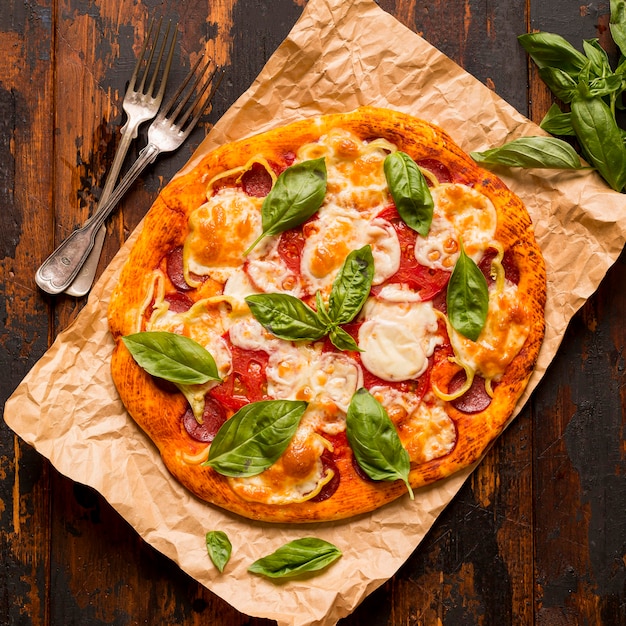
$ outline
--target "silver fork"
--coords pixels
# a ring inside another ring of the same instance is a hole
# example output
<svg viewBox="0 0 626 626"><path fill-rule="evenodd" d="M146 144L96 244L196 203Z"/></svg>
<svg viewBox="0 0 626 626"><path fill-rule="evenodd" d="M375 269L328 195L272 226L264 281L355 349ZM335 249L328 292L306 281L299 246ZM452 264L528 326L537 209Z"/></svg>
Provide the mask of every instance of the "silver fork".
<svg viewBox="0 0 626 626"><path fill-rule="evenodd" d="M100 203L105 202L111 195L132 140L136 138L141 124L155 117L162 102L171 65L178 31L175 29L169 45L166 62L157 92L157 82L172 24L169 22L156 57L154 58L161 32L162 17L155 28L155 19L151 22L123 100L123 108L127 116L127 121L120 130L121 137L100 198ZM106 227L102 226L96 235L93 247L82 268L65 291L71 296L83 296L89 291L94 279L106 233Z"/></svg>
<svg viewBox="0 0 626 626"><path fill-rule="evenodd" d="M173 151L180 147L197 123L206 107L211 100L223 77L223 71L215 81L216 69L209 71L212 66L212 61L206 63L191 86L187 88L202 60L201 56L177 91L152 123L148 131L148 143L141 151L136 161L124 176L107 201L98 205L97 211L87 220L83 226L73 231L55 251L44 262L36 272L35 279L40 288L51 294L58 294L65 290L75 277L93 246L95 235L121 198L143 170L163 152ZM212 85L209 95L205 95Z"/></svg>

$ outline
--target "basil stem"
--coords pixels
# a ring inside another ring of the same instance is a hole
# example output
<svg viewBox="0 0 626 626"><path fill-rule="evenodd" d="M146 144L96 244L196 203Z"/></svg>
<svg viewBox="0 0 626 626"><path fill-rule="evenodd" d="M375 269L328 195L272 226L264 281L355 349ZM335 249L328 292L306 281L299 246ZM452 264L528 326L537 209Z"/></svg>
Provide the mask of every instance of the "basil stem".
<svg viewBox="0 0 626 626"><path fill-rule="evenodd" d="M158 331L134 333L121 338L123 342L136 362L146 371L150 374L177 384L202 384L212 380L220 381L216 364L211 354L202 346L188 337L169 332Z"/></svg>
<svg viewBox="0 0 626 626"><path fill-rule="evenodd" d="M432 221L434 202L425 178L417 165L409 155L397 150L386 157L384 163L384 171L390 192L400 216L409 227L423 236L427 235Z"/></svg>
<svg viewBox="0 0 626 626"><path fill-rule="evenodd" d="M210 531L206 533L205 541L208 555L221 574L222 573L231 556L232 550L232 545L227 535L222 531Z"/></svg>
<svg viewBox="0 0 626 626"><path fill-rule="evenodd" d="M455 330L472 341L476 341L480 334L486 321L488 311L489 297L487 282L483 274L472 259L465 253L462 243L460 253L448 283L447 292L447 313L450 323Z"/></svg>
<svg viewBox="0 0 626 626"><path fill-rule="evenodd" d="M266 576L274 579L294 577L305 573L318 571L326 567L341 557L342 553L337 547L330 543L314 537L304 537L290 542L280 547L273 553L255 561L248 569L249 572Z"/></svg>
<svg viewBox="0 0 626 626"><path fill-rule="evenodd" d="M389 417L385 409L366 388L360 388L352 397L346 416L346 434L352 450L359 465L368 476L374 480L393 481L400 479L404 481L412 500L414 495L409 482L410 462L407 450L403 447L394 424Z"/></svg>
<svg viewBox="0 0 626 626"><path fill-rule="evenodd" d="M328 315L335 325L349 323L358 314L369 295L374 275L374 261L371 246L367 245L351 252L344 262L333 284L329 298Z"/></svg>
<svg viewBox="0 0 626 626"><path fill-rule="evenodd" d="M552 137L521 137L499 147L481 152L470 152L471 157L477 162L492 165L498 164L513 167L564 169L581 169L580 158L574 149L565 141Z"/></svg>
<svg viewBox="0 0 626 626"><path fill-rule="evenodd" d="M266 236L278 234L302 224L320 208L326 193L326 185L327 173L324 157L306 161L290 166L279 175L274 185L264 200L262 207L262 233L252 244L244 254L246 255Z"/></svg>
<svg viewBox="0 0 626 626"><path fill-rule="evenodd" d="M611 111L605 102L599 97L594 97L579 95L571 102L571 121L585 156L612 188L616 191L622 191L626 183L626 151L620 130Z"/></svg>
<svg viewBox="0 0 626 626"><path fill-rule="evenodd" d="M307 407L307 403L303 401L279 400L267 400L247 404L226 421L218 431L211 445L208 459L204 464L210 466L222 475L234 477L247 477L259 474L275 463L285 451L297 429L301 418Z"/></svg>
<svg viewBox="0 0 626 626"><path fill-rule="evenodd" d="M245 299L254 317L270 332L281 339L292 340L302 340L315 341L325 336L328 331L328 327L319 317L316 312L298 298L288 294L274 293L248 295Z"/></svg>

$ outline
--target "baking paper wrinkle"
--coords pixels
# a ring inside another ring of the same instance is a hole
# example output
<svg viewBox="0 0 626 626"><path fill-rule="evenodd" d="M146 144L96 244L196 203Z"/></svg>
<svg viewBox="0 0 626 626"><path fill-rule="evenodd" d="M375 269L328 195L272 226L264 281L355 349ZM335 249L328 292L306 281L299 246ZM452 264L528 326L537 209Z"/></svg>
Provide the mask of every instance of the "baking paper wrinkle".
<svg viewBox="0 0 626 626"><path fill-rule="evenodd" d="M438 484L418 490L414 503L404 497L370 514L335 523L286 526L249 521L201 502L170 477L152 443L125 413L108 371L113 342L107 331L106 309L121 266L142 227L138 226L95 286L84 309L29 373L5 406L5 420L20 436L47 457L60 472L99 491L148 543L178 563L183 570L242 612L276 620L280 626L329 626L354 610L362 600L392 576L413 551L474 468L469 468ZM251 86L216 125L179 174L190 171L206 153L218 145L312 115L349 110L365 104L394 108L440 125L468 152L498 146L515 137L544 133L478 81L369 0L310 0L297 24ZM626 225L625 197L613 192L592 172L569 173L532 170L498 169L498 174L526 203L548 266L547 333L535 371L516 414L538 383L557 350L572 316L595 290L624 245ZM344 556L318 576L277 584L247 573L248 564L293 539L313 535L330 541L340 548ZM224 575L217 574L206 554L204 533L217 529L226 531L234 545L233 555Z"/></svg>

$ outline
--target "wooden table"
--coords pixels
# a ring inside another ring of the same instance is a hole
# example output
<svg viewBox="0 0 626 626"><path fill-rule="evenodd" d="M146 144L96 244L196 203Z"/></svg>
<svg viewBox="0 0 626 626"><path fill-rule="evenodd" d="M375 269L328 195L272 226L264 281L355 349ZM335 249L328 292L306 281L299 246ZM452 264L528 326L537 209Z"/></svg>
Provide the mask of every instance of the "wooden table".
<svg viewBox="0 0 626 626"><path fill-rule="evenodd" d="M625 382L626 256L622 255L593 297L573 319L556 359L526 408L496 444L402 569L360 606L342 625L489 624L626 624L626 386ZM0 268L3 286L0 307L3 324L0 344L1 396L3 403L56 336L80 311L85 299L46 296L35 287L34 270L64 235L84 220L100 192L122 118L121 101L143 30L154 12L179 21L180 41L173 72L179 79L203 45L229 68L207 121L178 154L161 158L133 187L109 226L100 272L165 184L183 164L209 127L249 85L300 15L305 0L144 1L140 0L3 0L0 12ZM205 589L145 543L97 493L62 476L2 423L0 429L0 623L29 625L170 624L229 626L272 624L268 620L247 618ZM503 0L483 3L454 0L381 0L380 5L468 70L528 117L539 122L552 99L515 39L529 29L559 32L580 48L583 38L608 39L608 2L583 4L564 0Z"/></svg>

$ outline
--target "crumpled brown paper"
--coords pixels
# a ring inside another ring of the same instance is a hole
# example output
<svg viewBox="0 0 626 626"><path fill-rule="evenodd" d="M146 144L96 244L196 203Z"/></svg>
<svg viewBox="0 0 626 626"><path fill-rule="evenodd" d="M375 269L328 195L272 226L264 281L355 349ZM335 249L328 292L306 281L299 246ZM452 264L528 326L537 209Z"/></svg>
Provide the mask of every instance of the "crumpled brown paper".
<svg viewBox="0 0 626 626"><path fill-rule="evenodd" d="M105 320L108 298L136 233L119 253L92 291L86 307L31 371L6 404L5 420L18 434L52 462L60 472L99 491L147 542L178 563L182 569L245 614L275 619L280 626L329 625L353 611L363 598L389 579L414 550L436 518L462 485L472 469L418 492L414 502L405 497L373 513L342 522L291 527L250 522L196 500L170 477L152 444L128 416L118 398L109 373L109 357L113 346ZM369 0L310 0L300 19L254 83L212 130L183 171L188 171L201 156L217 145L310 115L351 110L361 105L389 106L441 125L467 151L488 149L521 135L540 134L540 130L470 75ZM531 214L548 269L547 332L535 373L518 410L541 378L558 347L570 318L593 292L624 246L626 229L626 197L611 191L594 173L501 170L502 179L523 199ZM343 557L319 576L278 585L246 572L247 565L286 542L309 534L331 541L343 551ZM233 557L222 576L209 564L203 535L213 528L226 531L234 545Z"/></svg>

